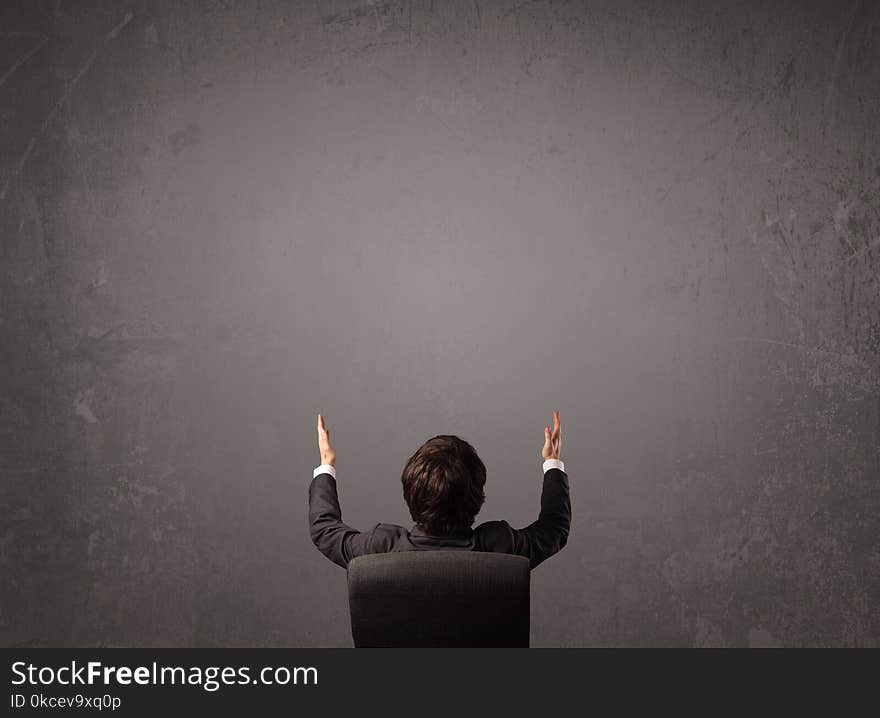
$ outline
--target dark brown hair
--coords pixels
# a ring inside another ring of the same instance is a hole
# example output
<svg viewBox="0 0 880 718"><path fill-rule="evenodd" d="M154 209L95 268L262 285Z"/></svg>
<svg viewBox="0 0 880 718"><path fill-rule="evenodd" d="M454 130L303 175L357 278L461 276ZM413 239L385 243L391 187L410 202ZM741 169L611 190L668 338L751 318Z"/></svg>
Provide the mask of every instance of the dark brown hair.
<svg viewBox="0 0 880 718"><path fill-rule="evenodd" d="M484 488L487 470L475 450L469 443L454 435L438 435L425 442L409 459L402 473L403 494L413 519L427 534L442 536L470 528L485 499Z"/></svg>

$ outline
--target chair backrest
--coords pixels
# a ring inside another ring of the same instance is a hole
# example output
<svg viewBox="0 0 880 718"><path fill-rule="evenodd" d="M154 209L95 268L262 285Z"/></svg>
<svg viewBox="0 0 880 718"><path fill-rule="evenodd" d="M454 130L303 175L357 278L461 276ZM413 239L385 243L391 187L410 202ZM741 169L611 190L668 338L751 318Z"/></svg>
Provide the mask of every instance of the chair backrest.
<svg viewBox="0 0 880 718"><path fill-rule="evenodd" d="M530 569L528 559L513 555L455 550L429 550L365 555L353 559L348 566L348 587L352 634L355 647L477 647L482 646L529 647Z"/></svg>

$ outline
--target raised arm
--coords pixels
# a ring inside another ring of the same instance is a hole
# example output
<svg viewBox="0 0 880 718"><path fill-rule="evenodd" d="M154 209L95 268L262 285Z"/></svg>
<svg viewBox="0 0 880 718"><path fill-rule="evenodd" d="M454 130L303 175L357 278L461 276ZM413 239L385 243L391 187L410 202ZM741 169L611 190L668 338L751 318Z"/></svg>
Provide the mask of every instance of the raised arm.
<svg viewBox="0 0 880 718"><path fill-rule="evenodd" d="M545 440L541 454L544 461L542 469L544 473L539 515L536 521L521 529L512 529L513 539L513 552L529 558L532 569L563 548L567 541L570 529L571 511L568 477L563 463L560 459L561 445L561 423L558 411L553 410L554 422L552 431L547 425L544 431Z"/></svg>
<svg viewBox="0 0 880 718"><path fill-rule="evenodd" d="M336 453L330 443L329 430L325 427L323 416L319 413L317 428L321 464L314 469L312 481L309 488L309 518L311 539L320 552L335 563L345 568L350 560L356 556L383 550L383 539L387 540L386 532L377 532L377 527L367 532L362 532L343 523L337 492L335 463Z"/></svg>
<svg viewBox="0 0 880 718"><path fill-rule="evenodd" d="M343 523L336 487L335 468L331 465L322 465L315 468L309 490L309 518L311 539L318 550L333 562L343 567L347 566L349 560L345 550L345 544L348 536L359 534L357 530Z"/></svg>
<svg viewBox="0 0 880 718"><path fill-rule="evenodd" d="M361 533L342 522L342 514L337 494L335 465L336 454L330 442L330 431L326 428L322 414L317 415L317 434L321 463L313 472L313 479L309 488L309 518L311 539L321 553L338 565L346 567L349 559L345 550L346 541L348 536Z"/></svg>

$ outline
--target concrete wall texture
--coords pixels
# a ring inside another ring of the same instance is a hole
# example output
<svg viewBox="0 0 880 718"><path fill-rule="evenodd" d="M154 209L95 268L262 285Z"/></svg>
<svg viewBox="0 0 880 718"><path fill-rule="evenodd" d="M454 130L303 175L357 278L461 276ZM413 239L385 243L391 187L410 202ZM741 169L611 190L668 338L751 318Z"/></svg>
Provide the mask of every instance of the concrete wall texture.
<svg viewBox="0 0 880 718"><path fill-rule="evenodd" d="M379 521L412 525L399 491L405 458L430 435L455 432L475 444L488 468L487 502L479 518L526 525L537 515L543 425L559 407L575 515L569 545L533 573L533 646L876 646L880 635L880 11L877 2L447 1L5 2L0 11L0 476L0 643L7 645L350 646L345 573L318 554L307 537L306 490L316 463L315 414L324 412L336 447L345 521L366 530Z"/></svg>

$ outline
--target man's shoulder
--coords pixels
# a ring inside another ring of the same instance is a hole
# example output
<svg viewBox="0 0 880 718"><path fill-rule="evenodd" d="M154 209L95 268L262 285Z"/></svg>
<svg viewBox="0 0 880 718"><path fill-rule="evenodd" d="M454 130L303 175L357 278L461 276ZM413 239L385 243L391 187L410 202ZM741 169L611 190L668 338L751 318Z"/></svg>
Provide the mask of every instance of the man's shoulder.
<svg viewBox="0 0 880 718"><path fill-rule="evenodd" d="M502 520L485 522L477 526L474 530L476 547L480 550L487 551L496 551L507 552L512 550L513 544L513 533L510 524L506 521Z"/></svg>
<svg viewBox="0 0 880 718"><path fill-rule="evenodd" d="M374 526L370 531L370 548L375 552L388 552L401 547L401 546L409 543L409 530L399 525L380 523Z"/></svg>

